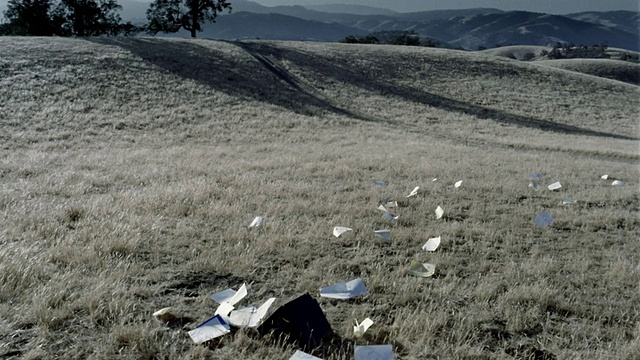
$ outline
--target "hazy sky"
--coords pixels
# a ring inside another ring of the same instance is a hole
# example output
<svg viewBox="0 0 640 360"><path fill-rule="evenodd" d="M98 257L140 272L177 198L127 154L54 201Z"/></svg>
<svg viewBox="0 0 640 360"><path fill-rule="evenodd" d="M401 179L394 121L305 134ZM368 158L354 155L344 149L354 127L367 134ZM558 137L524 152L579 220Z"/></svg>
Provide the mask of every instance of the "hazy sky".
<svg viewBox="0 0 640 360"><path fill-rule="evenodd" d="M307 5L341 3L375 6L402 12L429 10L488 7L506 10L522 10L558 14L586 11L598 11L621 10L639 11L639 0L395 0L391 1L387 0L252 0L258 3L268 6L283 5Z"/></svg>

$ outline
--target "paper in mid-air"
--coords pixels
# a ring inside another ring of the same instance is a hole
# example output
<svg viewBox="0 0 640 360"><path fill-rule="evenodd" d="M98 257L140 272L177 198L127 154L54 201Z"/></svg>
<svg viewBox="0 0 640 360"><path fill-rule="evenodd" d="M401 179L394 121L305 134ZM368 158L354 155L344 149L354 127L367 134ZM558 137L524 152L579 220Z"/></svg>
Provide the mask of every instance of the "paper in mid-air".
<svg viewBox="0 0 640 360"><path fill-rule="evenodd" d="M320 296L330 298L339 299L343 300L358 296L367 294L368 292L363 282L360 278L357 278L348 282L342 282L331 285L320 289Z"/></svg>

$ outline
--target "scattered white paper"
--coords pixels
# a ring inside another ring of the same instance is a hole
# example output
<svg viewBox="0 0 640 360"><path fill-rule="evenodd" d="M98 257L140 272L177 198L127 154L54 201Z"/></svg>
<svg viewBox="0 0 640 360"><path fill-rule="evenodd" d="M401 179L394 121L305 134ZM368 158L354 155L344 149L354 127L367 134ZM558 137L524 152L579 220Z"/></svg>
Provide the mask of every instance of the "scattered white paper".
<svg viewBox="0 0 640 360"><path fill-rule="evenodd" d="M228 289L209 296L214 300L220 304L227 303L234 305L241 300L247 295L247 291L246 284L243 284L238 291L232 289Z"/></svg>
<svg viewBox="0 0 640 360"><path fill-rule="evenodd" d="M418 186L414 188L409 195L405 196L408 197L406 198L416 196L420 187Z"/></svg>
<svg viewBox="0 0 640 360"><path fill-rule="evenodd" d="M532 180L538 180L542 179L542 174L540 173L534 172L536 173L530 173L528 176L529 179Z"/></svg>
<svg viewBox="0 0 640 360"><path fill-rule="evenodd" d="M560 189L562 186L560 182L556 182L548 186L548 190L552 190L551 191Z"/></svg>
<svg viewBox="0 0 640 360"><path fill-rule="evenodd" d="M537 189L539 185L538 184L537 182L533 181L531 182L530 182L528 186L531 188Z"/></svg>
<svg viewBox="0 0 640 360"><path fill-rule="evenodd" d="M619 180L614 180L616 181L613 181L611 185L614 186L624 186L625 183L623 181Z"/></svg>
<svg viewBox="0 0 640 360"><path fill-rule="evenodd" d="M377 210L379 210L385 213L389 212L388 211L385 207L384 205L379 205L377 208Z"/></svg>
<svg viewBox="0 0 640 360"><path fill-rule="evenodd" d="M607 180L609 177L609 175L607 174L603 175L602 174L601 179Z"/></svg>
<svg viewBox="0 0 640 360"><path fill-rule="evenodd" d="M453 187L458 188L462 185L463 181L461 180L457 182L453 185L455 186Z"/></svg>
<svg viewBox="0 0 640 360"><path fill-rule="evenodd" d="M218 315L216 315L189 332L188 333L192 340L197 344L199 344L207 341L224 335L230 332L230 328L228 324Z"/></svg>
<svg viewBox="0 0 640 360"><path fill-rule="evenodd" d="M565 205L575 204L577 201L571 198L568 198L563 200L562 204Z"/></svg>
<svg viewBox="0 0 640 360"><path fill-rule="evenodd" d="M239 327L251 327L249 328L257 327L265 316L269 308L273 303L277 299L273 298L269 298L263 305L256 309L254 306L244 307L237 310L232 311L229 316L229 323L234 326Z"/></svg>
<svg viewBox="0 0 640 360"><path fill-rule="evenodd" d="M361 337L368 329L374 322L369 318L366 318L362 323L358 323L356 320L356 324L354 327L354 335L357 337Z"/></svg>
<svg viewBox="0 0 640 360"><path fill-rule="evenodd" d="M375 345L361 346L355 345L355 360L393 360L393 352L392 345Z"/></svg>
<svg viewBox="0 0 640 360"><path fill-rule="evenodd" d="M320 296L330 298L339 299L343 299L343 300L358 296L367 294L368 292L363 282L360 278L359 278L346 282L342 282L326 287L320 289Z"/></svg>
<svg viewBox="0 0 640 360"><path fill-rule="evenodd" d="M262 216L257 216L252 222L249 226L249 228L257 228L259 227L265 222L266 218Z"/></svg>
<svg viewBox="0 0 640 360"><path fill-rule="evenodd" d="M374 184L378 186L384 186L386 183L384 181L378 180L373 182L375 183Z"/></svg>
<svg viewBox="0 0 640 360"><path fill-rule="evenodd" d="M439 206L438 206L435 211L436 219L441 219L444 214L444 210Z"/></svg>
<svg viewBox="0 0 640 360"><path fill-rule="evenodd" d="M554 220L549 213L545 210L534 219L534 223L541 228L545 228L552 224Z"/></svg>
<svg viewBox="0 0 640 360"><path fill-rule="evenodd" d="M333 234L335 237L339 237L346 232L352 231L353 229L347 227L337 226L333 228Z"/></svg>
<svg viewBox="0 0 640 360"><path fill-rule="evenodd" d="M391 237L390 230L376 230L378 231L374 231L375 235L383 239L386 243L390 244L391 242Z"/></svg>
<svg viewBox="0 0 640 360"><path fill-rule="evenodd" d="M419 277L430 277L434 275L435 273L435 266L434 264L426 263L420 263L414 260L411 263L410 268L409 270L412 275Z"/></svg>
<svg viewBox="0 0 640 360"><path fill-rule="evenodd" d="M291 360L322 360L322 359L311 355L306 353L299 350L298 350L288 359Z"/></svg>
<svg viewBox="0 0 640 360"><path fill-rule="evenodd" d="M391 221L393 222L398 220L399 216L395 216L395 217L389 213L387 212L385 212L384 215L387 220Z"/></svg>
<svg viewBox="0 0 640 360"><path fill-rule="evenodd" d="M437 178L433 178L432 181L433 182L437 181L439 179Z"/></svg>
<svg viewBox="0 0 640 360"><path fill-rule="evenodd" d="M226 302L224 302L218 306L214 315L219 315L224 321L228 323L229 321L229 315L235 308L235 306L230 304Z"/></svg>
<svg viewBox="0 0 640 360"><path fill-rule="evenodd" d="M153 315L157 320L162 321L170 321L174 319L178 318L178 316L175 310L171 307L168 307L161 309L153 313Z"/></svg>
<svg viewBox="0 0 640 360"><path fill-rule="evenodd" d="M386 203L385 202L384 207L389 208L397 208L398 206L398 205L397 201L390 201Z"/></svg>
<svg viewBox="0 0 640 360"><path fill-rule="evenodd" d="M431 252L435 251L439 246L441 242L441 236L439 236L435 238L431 238L422 246L423 250Z"/></svg>

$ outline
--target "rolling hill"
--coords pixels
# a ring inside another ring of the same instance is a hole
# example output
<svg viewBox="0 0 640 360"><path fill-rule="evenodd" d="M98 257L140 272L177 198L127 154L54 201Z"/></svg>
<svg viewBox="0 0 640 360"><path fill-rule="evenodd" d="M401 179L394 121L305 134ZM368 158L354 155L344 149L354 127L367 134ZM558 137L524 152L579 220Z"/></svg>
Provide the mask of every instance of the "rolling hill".
<svg viewBox="0 0 640 360"><path fill-rule="evenodd" d="M0 37L0 246L0 357L9 359L162 358L286 360L302 346L286 336L233 326L224 336L196 345L188 333L215 314L217 305L210 295L247 284L248 294L236 307L276 299L267 316L304 293L316 300L332 331L319 346L303 350L326 360L351 359L357 345L390 344L397 360L433 358L452 359L568 358L631 359L638 354L640 231L638 186L640 86L556 68L474 52L430 48L310 42L212 40L135 37L57 38ZM320 297L319 288L357 278L362 279L369 293L346 301ZM354 335L353 321L369 318L375 323L361 338ZM430 277L416 277L411 264L436 266ZM425 251L423 243L438 236L442 242L435 251ZM390 230L391 243L378 240L374 230ZM353 228L338 238L331 234L335 225ZM260 228L248 228L257 215L267 217ZM154 312L169 307L172 317L154 318ZM398 218L392 221L378 209L382 203ZM552 222L540 227L533 220L542 214ZM561 181L561 189L549 190L546 185ZM435 208L445 209L442 217L435 217Z"/></svg>

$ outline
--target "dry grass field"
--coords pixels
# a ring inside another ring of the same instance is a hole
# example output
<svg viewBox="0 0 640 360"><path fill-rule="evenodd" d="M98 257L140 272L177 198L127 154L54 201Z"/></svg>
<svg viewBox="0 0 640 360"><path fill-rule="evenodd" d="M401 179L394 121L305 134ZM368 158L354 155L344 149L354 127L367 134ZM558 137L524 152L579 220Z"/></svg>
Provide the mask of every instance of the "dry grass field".
<svg viewBox="0 0 640 360"><path fill-rule="evenodd" d="M306 291L318 300L335 334L330 341L308 352L325 359L353 359L353 344L393 344L395 359L637 359L640 352L640 255L639 138L640 88L635 85L488 55L440 49L290 42L228 42L176 39L77 39L4 37L0 45L0 359L288 359L297 348L242 329L202 345L195 345L186 333L213 315L216 305L209 295L246 282L249 287L248 303L260 304L270 296L277 299L270 312ZM345 301L320 298L318 288L361 277L370 294ZM430 278L411 277L408 270L412 260L436 264L436 274ZM155 321L152 312L171 305L184 316L178 324ZM390 224L375 207L389 200L399 200L398 221ZM375 323L362 339L353 338L353 322L370 316ZM556 221L544 230L532 220L545 209ZM442 244L433 254L421 250L428 237L442 236ZM529 188L529 173L542 173L538 195ZM391 229L391 245L375 239L373 230ZM331 235L334 225L355 229L337 239ZM255 216L268 217L262 229L247 228ZM604 174L626 182L620 188L599 177ZM563 188L549 192L545 186L559 180ZM421 187L417 197L404 198L416 185ZM434 211L440 205L446 213L437 221ZM578 202L563 206L565 197Z"/></svg>
<svg viewBox="0 0 640 360"><path fill-rule="evenodd" d="M640 64L618 60L604 59L563 59L561 60L552 60L539 62L539 64L578 72L610 79L621 81L640 86Z"/></svg>

